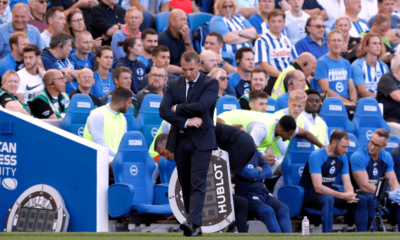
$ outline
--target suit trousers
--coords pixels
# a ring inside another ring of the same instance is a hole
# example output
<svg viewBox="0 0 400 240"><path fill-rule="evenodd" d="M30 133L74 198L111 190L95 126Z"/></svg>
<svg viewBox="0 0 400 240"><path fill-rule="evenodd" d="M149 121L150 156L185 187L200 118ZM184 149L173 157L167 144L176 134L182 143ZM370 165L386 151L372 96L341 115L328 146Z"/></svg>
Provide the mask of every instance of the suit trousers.
<svg viewBox="0 0 400 240"><path fill-rule="evenodd" d="M178 134L175 152L175 158L178 174L178 178L181 186L185 209L188 215L187 221L192 223L198 226L202 226L202 212L204 204L207 181L207 174L211 158L212 150L202 151L197 150L190 137L186 137L181 134Z"/></svg>

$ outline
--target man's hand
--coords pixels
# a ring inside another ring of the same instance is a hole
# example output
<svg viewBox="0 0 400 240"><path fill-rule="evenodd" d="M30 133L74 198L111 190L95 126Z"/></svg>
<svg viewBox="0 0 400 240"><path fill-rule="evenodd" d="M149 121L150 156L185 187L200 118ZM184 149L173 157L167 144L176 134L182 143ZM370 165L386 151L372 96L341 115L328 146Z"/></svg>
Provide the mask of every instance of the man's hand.
<svg viewBox="0 0 400 240"><path fill-rule="evenodd" d="M400 204L400 189L395 189L397 190L390 191L388 195L389 195L388 197L392 202L393 205L396 202L399 206Z"/></svg>
<svg viewBox="0 0 400 240"><path fill-rule="evenodd" d="M100 36L102 37L99 37L93 40L92 45L92 50L100 47L103 39L104 37L105 36Z"/></svg>
<svg viewBox="0 0 400 240"><path fill-rule="evenodd" d="M185 43L186 43L190 42L190 27L189 29L188 25L185 24L181 27L180 32Z"/></svg>
<svg viewBox="0 0 400 240"><path fill-rule="evenodd" d="M352 101L347 101L349 102L344 102L344 105L347 106L356 106L357 104L356 103Z"/></svg>
<svg viewBox="0 0 400 240"><path fill-rule="evenodd" d="M89 7L91 8L99 4L98 0L89 0Z"/></svg>
<svg viewBox="0 0 400 240"><path fill-rule="evenodd" d="M275 157L273 154L270 154L266 155L262 155L262 156L267 163L271 166L273 166L275 163L276 162Z"/></svg>
<svg viewBox="0 0 400 240"><path fill-rule="evenodd" d="M260 166L255 167L258 168L260 171L261 173L263 170L264 169Z"/></svg>
<svg viewBox="0 0 400 240"><path fill-rule="evenodd" d="M79 8L88 8L90 5L90 1L92 0L79 0Z"/></svg>
<svg viewBox="0 0 400 240"><path fill-rule="evenodd" d="M357 201L360 199L356 198L355 198L357 194L353 192L349 191L345 192L343 192L342 195L342 199L346 200L349 203L359 202Z"/></svg>
<svg viewBox="0 0 400 240"><path fill-rule="evenodd" d="M380 60L386 63L388 63L394 56L394 54L386 53L387 54L383 54L380 58Z"/></svg>
<svg viewBox="0 0 400 240"><path fill-rule="evenodd" d="M194 118L190 118L187 123L187 127L194 127L198 128L202 125L202 121L201 119L197 117L192 117Z"/></svg>

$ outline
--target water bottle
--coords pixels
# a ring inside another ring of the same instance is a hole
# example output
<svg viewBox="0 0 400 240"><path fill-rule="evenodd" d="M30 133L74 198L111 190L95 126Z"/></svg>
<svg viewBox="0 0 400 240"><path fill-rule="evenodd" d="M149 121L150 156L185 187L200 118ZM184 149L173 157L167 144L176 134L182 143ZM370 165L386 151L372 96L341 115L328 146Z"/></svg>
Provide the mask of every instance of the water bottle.
<svg viewBox="0 0 400 240"><path fill-rule="evenodd" d="M304 216L304 219L302 221L302 236L309 236L310 234L309 224L309 220L308 220L307 216Z"/></svg>

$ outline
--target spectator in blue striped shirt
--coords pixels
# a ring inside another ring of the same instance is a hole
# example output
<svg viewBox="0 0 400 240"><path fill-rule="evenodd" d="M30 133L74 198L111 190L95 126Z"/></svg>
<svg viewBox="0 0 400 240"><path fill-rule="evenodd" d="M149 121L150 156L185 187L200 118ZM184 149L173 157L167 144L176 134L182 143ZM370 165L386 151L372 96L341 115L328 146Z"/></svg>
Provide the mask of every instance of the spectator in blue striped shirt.
<svg viewBox="0 0 400 240"><path fill-rule="evenodd" d="M351 20L351 25L352 25L349 33L351 37L356 37L356 38L363 32L370 30L370 25L364 20L357 17L361 10L362 9L361 0L344 0L345 5L346 9L345 15L349 16ZM332 25L335 26L335 25L336 24Z"/></svg>
<svg viewBox="0 0 400 240"><path fill-rule="evenodd" d="M382 75L390 72L388 66L378 58L385 53L385 48L383 43L379 34L370 32L365 35L357 51L357 55L358 59L352 63L353 78L354 82L360 97L376 97L376 94L379 81Z"/></svg>
<svg viewBox="0 0 400 240"><path fill-rule="evenodd" d="M210 32L214 31L218 32L223 36L224 44L222 51L227 52L231 52L235 53L239 49L243 47L252 47L252 42L257 36L256 30L244 16L239 14L234 14L237 8L237 4L235 0L216 0L214 5L215 15L210 22Z"/></svg>
<svg viewBox="0 0 400 240"><path fill-rule="evenodd" d="M275 0L259 0L259 12L256 13L252 15L249 19L249 21L256 30L258 35L259 36L260 36L266 32L270 27L267 20L269 12L273 10L275 6Z"/></svg>

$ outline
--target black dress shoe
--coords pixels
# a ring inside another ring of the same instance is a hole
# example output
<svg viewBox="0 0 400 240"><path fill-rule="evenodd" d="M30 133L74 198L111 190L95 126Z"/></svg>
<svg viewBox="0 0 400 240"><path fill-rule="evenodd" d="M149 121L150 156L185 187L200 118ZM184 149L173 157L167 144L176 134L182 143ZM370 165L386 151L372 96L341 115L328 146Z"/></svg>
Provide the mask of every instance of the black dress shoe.
<svg viewBox="0 0 400 240"><path fill-rule="evenodd" d="M202 236L202 232L201 227L195 227L193 230L191 237L192 236L193 237L197 237Z"/></svg>
<svg viewBox="0 0 400 240"><path fill-rule="evenodd" d="M193 226L192 224L188 222L185 222L180 225L180 228L183 232L185 237L186 236L192 236L193 230Z"/></svg>

